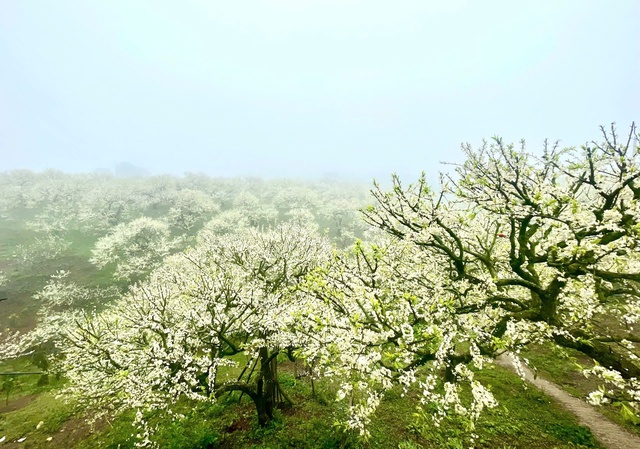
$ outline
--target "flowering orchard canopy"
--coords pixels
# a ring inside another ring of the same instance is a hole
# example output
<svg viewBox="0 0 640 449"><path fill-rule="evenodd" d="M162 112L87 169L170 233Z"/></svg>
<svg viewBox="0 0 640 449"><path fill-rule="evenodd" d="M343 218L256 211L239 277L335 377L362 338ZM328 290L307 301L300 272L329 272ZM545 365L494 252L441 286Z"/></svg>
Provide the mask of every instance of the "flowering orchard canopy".
<svg viewBox="0 0 640 449"><path fill-rule="evenodd" d="M467 418L472 424L483 409L496 404L492 394L474 378L474 372L464 364L471 361L479 369L487 361L479 343L487 339L485 328L496 319L492 316L473 316L459 312L456 292L449 290L445 272L437 266L443 261L428 256L411 244L390 238L378 238L374 244L357 243L348 252L336 254L332 262L310 276L307 287L311 293L302 332L308 335L307 345L301 350L307 359L313 360L321 375L335 378L341 386L337 399L347 401L345 425L367 437L370 419L385 391L400 383L405 389L418 381L423 394L421 403L436 405L434 419L438 422L447 413L454 412ZM460 393L467 387L471 393L465 401ZM464 355L459 354L460 342L467 342Z"/></svg>
<svg viewBox="0 0 640 449"><path fill-rule="evenodd" d="M145 217L140 217L130 222L118 224L106 235L98 239L92 252L92 258L89 260L101 269L109 264L116 264L114 278L121 280L129 280L143 274L160 265L162 261L173 249L179 245L179 239L172 239L169 225L165 222Z"/></svg>
<svg viewBox="0 0 640 449"><path fill-rule="evenodd" d="M440 192L433 191L422 177L417 183L404 188L395 176L391 192L383 192L377 185L373 191L377 203L364 211L366 221L418 251L425 263L417 264L432 280L433 298L470 328L443 326L440 331L456 345L455 356L475 359L477 353L492 355L504 348L514 351L533 341L552 341L563 347L575 349L591 357L598 365L589 372L600 376L607 383L590 398L595 402L622 400L638 414L640 397L639 332L634 328L640 316L640 262L638 252L640 240L640 153L635 127L622 139L613 127L608 133L602 128L604 141L589 143L580 148L563 148L547 144L538 155L527 152L523 141L520 148L505 144L498 137L478 148L463 145L467 158L450 176L443 176ZM412 318L413 337L427 338L423 329L435 324L430 315L424 320L413 314L417 306L407 299L405 315ZM466 349L463 344L465 333L472 345ZM450 337L457 329L464 329L461 335Z"/></svg>
<svg viewBox="0 0 640 449"><path fill-rule="evenodd" d="M327 240L303 227L292 224L285 224L264 232L253 229L219 236L204 231L193 248L170 257L143 282L132 287L129 293L104 311L88 318L67 332L69 344L64 366L70 381L69 391L90 406L110 407L119 410L140 409L139 420L143 420L143 411L169 410L181 396L198 401L213 401L225 391L240 390L253 397L261 419L269 420L271 411L263 396L266 389L230 377L219 368L238 364L230 357L242 352L266 365L279 353L303 344L291 325L298 302L295 287L313 267L327 259L331 249ZM271 372L258 375L257 385L262 385L262 376L270 377Z"/></svg>
<svg viewBox="0 0 640 449"><path fill-rule="evenodd" d="M419 386L422 404L428 404L436 421L452 411L468 418L471 425L485 407L496 405L493 396L473 375L492 358L505 350L515 353L531 342L550 342L585 353L598 364L588 372L605 380L601 389L590 396L592 402L621 401L637 415L640 401L637 322L640 315L640 267L637 248L640 237L640 156L634 127L625 138L603 130L604 141L571 149L547 144L537 155L495 139L479 147L462 146L468 159L442 180L439 191L428 186L424 176L405 188L396 176L388 193L375 184L372 194L376 203L363 211L365 221L375 229L366 243L358 241L346 251L331 250L327 240L302 223L288 223L263 232L250 228L217 236L208 225L193 248L167 258L146 280L134 286L126 297L67 331L69 346L65 363L72 391L92 406L110 404L118 410L137 407L142 424L145 410L168 410L179 397L212 402L225 391L241 390L254 400L261 425L272 417L273 392L280 388L273 364L281 352L304 358L317 375L329 377L339 384L337 411L344 426L367 437L371 415L389 388ZM256 382L249 383L226 376L226 366L237 363L229 357L243 351L259 366Z"/></svg>

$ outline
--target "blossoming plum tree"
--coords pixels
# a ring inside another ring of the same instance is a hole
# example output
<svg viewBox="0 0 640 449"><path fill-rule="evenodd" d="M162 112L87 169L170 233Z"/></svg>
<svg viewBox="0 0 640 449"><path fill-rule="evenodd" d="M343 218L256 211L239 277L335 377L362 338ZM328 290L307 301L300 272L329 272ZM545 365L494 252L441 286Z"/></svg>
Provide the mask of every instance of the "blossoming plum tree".
<svg viewBox="0 0 640 449"><path fill-rule="evenodd" d="M261 426L270 421L278 394L277 359L280 354L304 357L320 375L336 379L346 426L367 436L371 416L384 395L393 385L418 385L436 420L453 411L474 421L484 408L496 405L490 391L477 381L474 371L505 350L516 353L531 342L550 342L582 352L599 364L589 371L607 383L589 398L595 403L622 399L633 413L640 411L640 338L634 326L640 318L640 262L637 250L640 238L640 149L633 144L635 129L622 141L612 127L601 142L570 149L548 144L538 156L497 139L476 148L464 145L467 160L442 180L439 192L428 186L425 176L406 188L396 176L388 193L375 184L373 194L376 204L363 211L365 222L374 227L369 243L358 242L346 251L337 251L310 226L314 215L335 221L340 246L351 233L353 203L345 201L327 210L285 207L290 195L282 194L279 209L250 192L232 197L222 188L219 200L223 211L200 230L194 246L179 254L169 255L176 247L166 223L144 217L115 227L95 245L93 262L100 266L116 263L116 277L129 280L151 271L149 276L103 310L76 314L61 329L66 339L66 356L62 362L69 379L69 391L94 409L139 409L138 422L143 425L147 411L171 411L180 397L210 403L228 391L241 391L253 400ZM88 293L79 287L52 281L41 298L76 298ZM182 210L174 209L175 223L191 231L214 210L196 211L197 219L182 220ZM250 358L241 376L230 376L241 352ZM274 223L282 212L295 220L266 231L258 230ZM115 219L134 216L117 206ZM193 188L207 180L195 178Z"/></svg>
<svg viewBox="0 0 640 449"><path fill-rule="evenodd" d="M344 423L364 437L368 437L370 418L387 390L399 384L405 389L418 382L422 391L422 403L435 405L435 422L452 411L467 419L471 426L484 408L495 406L495 400L489 391L475 379L466 362L471 362L480 369L486 361L479 343L487 338L485 328L490 318L472 319L467 315L458 313L457 292L451 290L445 273L439 267L444 259L431 257L411 244L391 238L378 238L374 243L366 244L358 242L349 250L335 255L331 263L313 273L306 286L314 296L308 297L300 332L308 335L308 344L300 350L308 360L312 360L321 375L334 378L340 385L338 400L348 403ZM468 358L459 353L461 344L469 352ZM465 400L460 393L468 388L470 400Z"/></svg>
<svg viewBox="0 0 640 449"><path fill-rule="evenodd" d="M149 272L160 264L166 256L179 245L179 240L171 238L169 225L165 222L145 217L141 217L130 222L117 225L106 235L99 239L95 244L90 261L100 268L112 263L116 265L114 275L117 280L131 280Z"/></svg>
<svg viewBox="0 0 640 449"><path fill-rule="evenodd" d="M16 332L6 335L0 343L0 361L29 355L32 363L43 371L45 377L51 370L55 370L55 359L60 357L62 351L65 347L64 336L68 329L74 327L77 320L81 319L88 310L98 308L118 297L120 293L116 287L111 286L106 288L82 286L68 279L70 273L66 271L58 271L51 277L42 290L34 295L34 299L38 301L41 306L38 312L38 325L33 329L23 332Z"/></svg>
<svg viewBox="0 0 640 449"><path fill-rule="evenodd" d="M201 191L189 189L183 189L176 192L172 205L168 212L168 219L170 224L174 227L186 232L190 231L195 225L205 217L213 214L219 212L219 206L214 202L210 196Z"/></svg>
<svg viewBox="0 0 640 449"><path fill-rule="evenodd" d="M459 316L482 324L483 331L472 335L479 351L490 354L504 348L514 351L533 341L553 341L558 345L580 351L601 365L592 371L609 382L610 386L591 398L605 400L620 396L639 413L640 366L637 362L640 338L634 327L640 317L640 262L637 249L640 242L640 149L632 143L638 136L634 125L626 139L620 139L613 125L610 132L603 131L604 141L589 143L578 149L546 144L541 155L528 154L523 143L519 149L496 138L477 149L463 145L468 160L458 166L454 175L443 177L441 192L436 192L429 187L423 174L417 183L404 188L395 176L392 191L384 192L377 185L373 192L377 204L364 210L365 221L423 252L425 259L437 261L438 288L447 292L448 307Z"/></svg>
<svg viewBox="0 0 640 449"><path fill-rule="evenodd" d="M331 252L328 242L308 228L288 223L264 232L250 229L220 236L205 232L200 234L196 245L182 253L171 256L144 281L132 287L129 293L104 311L90 316L67 334L70 344L63 366L70 380L70 391L91 406L107 407L117 411L129 408L139 409L139 422L144 424L145 411L171 411L173 404L180 398L212 402L228 391L241 391L254 401L260 425L265 425L272 417L279 385L275 365L276 358L304 344L291 325L301 300L294 288L310 270L325 260ZM231 377L227 368L239 364L232 356L246 353L251 359L241 377Z"/></svg>

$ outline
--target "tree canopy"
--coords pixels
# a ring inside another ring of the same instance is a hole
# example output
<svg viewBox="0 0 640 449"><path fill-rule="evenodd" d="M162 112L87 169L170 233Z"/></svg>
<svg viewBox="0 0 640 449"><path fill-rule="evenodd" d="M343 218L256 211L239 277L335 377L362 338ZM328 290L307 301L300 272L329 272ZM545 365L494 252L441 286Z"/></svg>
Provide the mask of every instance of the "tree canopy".
<svg viewBox="0 0 640 449"><path fill-rule="evenodd" d="M403 242L410 244L435 263L440 280L437 284L451 296L456 313L482 323L482 332L473 336L481 351L491 355L504 347L514 351L533 341L553 340L558 345L575 349L594 359L600 366L592 370L610 382L610 387L591 397L595 401L621 396L632 403L638 413L639 338L633 327L640 317L638 248L640 225L640 155L635 127L622 139L613 126L609 132L602 128L603 142L590 142L579 148L546 144L539 154L529 153L522 142L519 148L495 138L479 147L463 146L467 158L451 175L443 176L439 192L430 188L423 177L416 183L404 188L398 178L394 177L392 190L386 193L377 186L372 192L377 203L364 211L365 221Z"/></svg>
<svg viewBox="0 0 640 449"><path fill-rule="evenodd" d="M338 384L336 421L366 438L372 413L391 388L419 387L422 415L438 422L451 412L466 418L469 430L485 408L497 405L489 386L479 383L476 373L502 353L509 352L520 367L519 352L532 343L547 342L581 352L597 363L584 374L599 376L603 385L588 397L595 404L618 400L640 417L640 335L635 327L640 317L640 150L635 126L623 139L614 128L602 131L602 141L568 148L546 143L538 153L494 138L478 147L462 145L467 159L442 177L438 189L429 185L424 174L406 187L396 175L388 191L376 183L371 191L373 204L361 210L365 225L354 220L353 202L344 198L322 208L322 193L282 189L270 203L258 188L232 195L223 188L209 192L206 178L189 176L180 190L160 182L140 189L134 200L148 211L165 208L170 221L139 216L127 222L121 218L136 215L126 199L116 208L99 206L112 222L110 230L96 241L91 261L99 266L114 264L116 278L130 282L128 293L88 288L53 278L38 296L50 308L41 321L46 330L30 335L55 341L64 353L59 365L70 381L68 391L88 406L117 411L137 409L137 421L143 428L149 412L173 412L173 405L182 398L211 403L230 391L240 391L254 401L260 426L272 419L277 396L287 397L278 380L278 360L302 359L314 375L332 379ZM13 195L22 208L33 194L32 177L17 173L22 182ZM95 302L92 309L59 314L56 306ZM191 232L189 239L175 240L173 232ZM240 375L231 377L229 367L243 368ZM0 354L19 354L15 342L13 352L0 349ZM178 242L193 244L181 252ZM322 232L323 224L331 224L331 231ZM237 358L246 354L246 367Z"/></svg>

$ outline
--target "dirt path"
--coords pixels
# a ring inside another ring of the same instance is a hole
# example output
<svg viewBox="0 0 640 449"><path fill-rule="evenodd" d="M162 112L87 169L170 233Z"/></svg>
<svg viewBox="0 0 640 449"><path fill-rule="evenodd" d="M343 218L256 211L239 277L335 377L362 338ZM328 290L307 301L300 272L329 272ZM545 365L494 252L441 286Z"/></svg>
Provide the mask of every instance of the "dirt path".
<svg viewBox="0 0 640 449"><path fill-rule="evenodd" d="M6 403L3 398L0 402L0 414L1 414L21 409L37 398L38 394L32 394L28 395L22 396L16 399L13 399Z"/></svg>
<svg viewBox="0 0 640 449"><path fill-rule="evenodd" d="M546 380L539 378L535 378L533 372L526 367L523 367L525 371L525 380L550 396L563 406L567 410L575 415L578 419L580 424L589 428L598 440L605 446L610 449L625 449L640 448L640 437L631 434L596 411L594 407L579 399L569 394L554 384ZM501 355L496 359L496 363L504 367L514 370L510 357L505 355Z"/></svg>

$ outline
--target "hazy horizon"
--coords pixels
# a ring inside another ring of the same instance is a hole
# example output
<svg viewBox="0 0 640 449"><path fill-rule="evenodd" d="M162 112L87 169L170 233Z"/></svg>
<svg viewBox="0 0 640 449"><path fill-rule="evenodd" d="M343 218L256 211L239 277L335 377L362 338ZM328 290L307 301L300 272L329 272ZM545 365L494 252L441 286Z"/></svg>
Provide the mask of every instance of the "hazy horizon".
<svg viewBox="0 0 640 449"><path fill-rule="evenodd" d="M370 2L341 0L307 1L280 0L233 3L191 1L179 2L6 2L0 20L0 171L22 168L40 171L49 168L73 172L88 172L126 162L142 167L152 174L202 172L212 176L320 177L329 172L354 179L386 178L392 172L415 178L424 169L431 177L444 168L439 163L461 161L460 143L476 144L497 134L514 143L524 137L533 151L547 138L571 147L599 137L598 126L616 122L621 133L626 133L632 120L639 120L640 29L635 22L640 15L640 3L632 0L511 2L431 1Z"/></svg>

